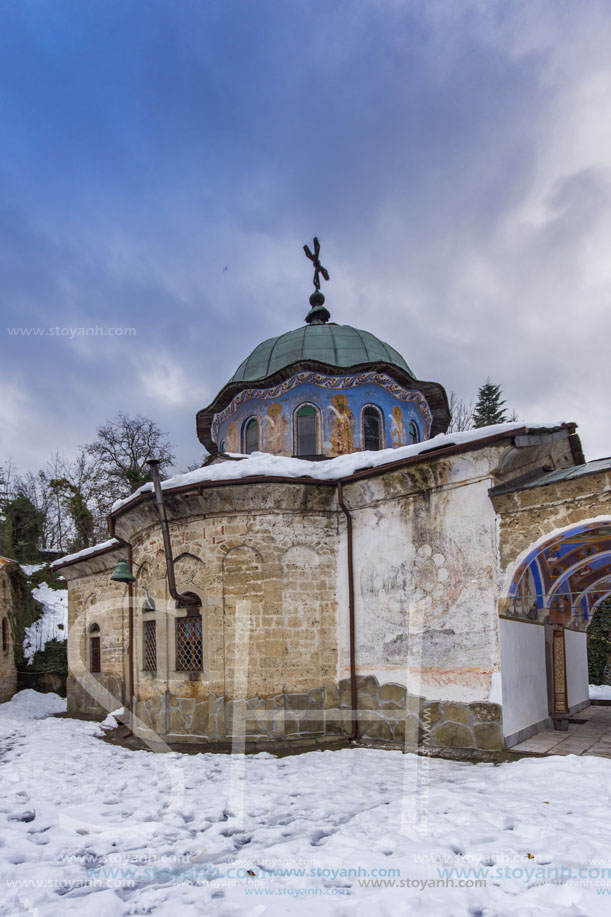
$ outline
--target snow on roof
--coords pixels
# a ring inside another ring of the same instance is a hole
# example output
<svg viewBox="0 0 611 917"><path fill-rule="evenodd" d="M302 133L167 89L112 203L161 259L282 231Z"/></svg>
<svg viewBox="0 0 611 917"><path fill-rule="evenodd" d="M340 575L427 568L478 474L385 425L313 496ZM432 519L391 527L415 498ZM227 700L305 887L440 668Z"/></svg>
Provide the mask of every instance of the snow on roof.
<svg viewBox="0 0 611 917"><path fill-rule="evenodd" d="M120 546L121 542L117 538L112 538L104 542L92 546L75 553L64 556L51 564L51 569L85 558L91 555L103 552Z"/></svg>
<svg viewBox="0 0 611 917"><path fill-rule="evenodd" d="M218 462L187 473L175 475L162 482L162 489L167 490L204 482L223 481L262 476L277 477L307 478L331 482L339 480L365 468L377 467L451 445L464 445L496 435L506 434L526 428L530 430L547 430L560 428L564 422L542 424L538 423L513 422L448 434L441 434L416 444L376 451L362 451L318 462L258 452L249 455L227 454L231 458L239 460ZM153 483L146 483L127 498L116 501L111 508L113 513L128 505L140 495L153 491Z"/></svg>

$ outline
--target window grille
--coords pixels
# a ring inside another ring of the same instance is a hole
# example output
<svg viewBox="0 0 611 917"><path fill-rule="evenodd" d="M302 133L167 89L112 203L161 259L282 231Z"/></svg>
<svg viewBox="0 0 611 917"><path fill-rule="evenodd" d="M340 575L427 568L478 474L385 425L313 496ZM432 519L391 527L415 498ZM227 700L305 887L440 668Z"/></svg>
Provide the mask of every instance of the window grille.
<svg viewBox="0 0 611 917"><path fill-rule="evenodd" d="M202 621L199 615L176 617L176 671L201 671L203 667L202 632Z"/></svg>
<svg viewBox="0 0 611 917"><path fill-rule="evenodd" d="M143 670L153 672L157 670L156 621L144 621L143 626Z"/></svg>

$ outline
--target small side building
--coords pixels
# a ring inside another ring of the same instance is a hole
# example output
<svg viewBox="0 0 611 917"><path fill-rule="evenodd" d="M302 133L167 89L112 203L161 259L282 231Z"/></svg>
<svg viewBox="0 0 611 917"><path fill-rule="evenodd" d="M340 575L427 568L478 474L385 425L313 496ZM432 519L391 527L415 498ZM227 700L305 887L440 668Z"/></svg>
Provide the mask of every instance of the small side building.
<svg viewBox="0 0 611 917"><path fill-rule="evenodd" d="M17 674L14 655L12 625L14 611L13 604L13 596L9 574L10 566L16 566L16 562L0 555L0 704L10 700L17 688Z"/></svg>

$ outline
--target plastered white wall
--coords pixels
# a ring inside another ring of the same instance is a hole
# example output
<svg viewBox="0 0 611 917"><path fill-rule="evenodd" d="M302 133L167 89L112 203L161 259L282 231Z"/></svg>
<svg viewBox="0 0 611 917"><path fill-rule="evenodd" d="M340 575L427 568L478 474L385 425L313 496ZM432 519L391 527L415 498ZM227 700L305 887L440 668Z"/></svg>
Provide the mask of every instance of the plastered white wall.
<svg viewBox="0 0 611 917"><path fill-rule="evenodd" d="M355 491L345 488L353 506L354 568L357 649L356 656L357 672L376 675L380 681L404 684L410 692L433 700L488 701L492 674L500 665L496 592L496 517L488 495L490 462L487 456L475 456L460 456L445 464L433 486L410 493L416 483L408 474L392 480L372 479ZM342 629L342 659L347 659L347 629Z"/></svg>
<svg viewBox="0 0 611 917"><path fill-rule="evenodd" d="M569 630L565 630L565 649L568 704L570 708L589 699L587 652L587 633Z"/></svg>
<svg viewBox="0 0 611 917"><path fill-rule="evenodd" d="M549 717L545 653L545 628L540 625L519 621L514 621L499 618L503 706L502 704L503 734L508 736Z"/></svg>

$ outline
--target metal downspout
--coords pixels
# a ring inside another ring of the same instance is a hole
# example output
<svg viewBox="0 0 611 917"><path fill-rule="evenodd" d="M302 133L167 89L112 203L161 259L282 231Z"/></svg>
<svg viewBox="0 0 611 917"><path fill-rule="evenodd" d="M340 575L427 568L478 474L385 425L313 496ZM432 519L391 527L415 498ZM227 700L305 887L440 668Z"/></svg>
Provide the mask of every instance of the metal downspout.
<svg viewBox="0 0 611 917"><path fill-rule="evenodd" d="M134 707L135 695L134 672L134 602L133 583L127 583L128 589L128 675L129 689L127 702L129 713L129 728L132 733L134 732ZM127 548L128 561L130 569L132 569L133 561L132 545L112 533L119 543Z"/></svg>
<svg viewBox="0 0 611 917"><path fill-rule="evenodd" d="M352 517L344 502L342 480L337 482L338 503L346 519L347 545L348 589L349 613L349 645L350 667L351 708L352 712L350 740L358 739L357 700L355 650L355 614L354 591L353 558L353 542Z"/></svg>
<svg viewBox="0 0 611 917"><path fill-rule="evenodd" d="M177 601L180 607L201 607L201 600L194 594L190 593L182 594L178 592L176 585L172 548L166 509L159 472L159 460L149 460L147 463L150 468L153 481L156 502L161 525L168 578L168 587L171 597Z"/></svg>

